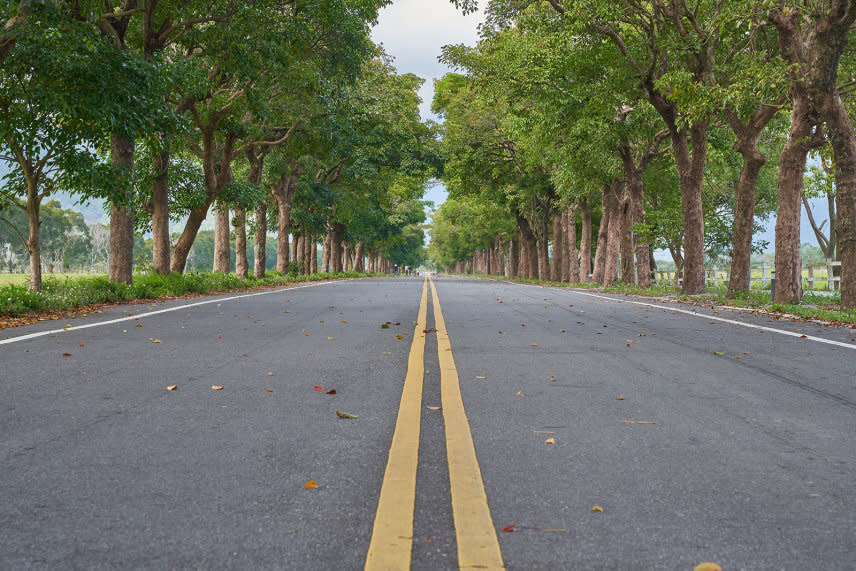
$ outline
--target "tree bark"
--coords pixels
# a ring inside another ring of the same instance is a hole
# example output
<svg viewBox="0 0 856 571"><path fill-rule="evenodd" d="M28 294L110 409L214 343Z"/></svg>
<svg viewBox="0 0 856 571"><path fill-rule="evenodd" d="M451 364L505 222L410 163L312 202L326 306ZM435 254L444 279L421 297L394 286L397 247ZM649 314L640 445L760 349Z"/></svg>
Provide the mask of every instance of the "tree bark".
<svg viewBox="0 0 856 571"><path fill-rule="evenodd" d="M255 218L256 228L254 248L254 277L258 279L264 278L266 274L266 251L267 229L267 203L263 202L257 206L255 213Z"/></svg>
<svg viewBox="0 0 856 571"><path fill-rule="evenodd" d="M215 211L214 224L214 250L213 271L223 273L229 273L231 264L230 239L230 222L229 209L224 205L219 205Z"/></svg>
<svg viewBox="0 0 856 571"><path fill-rule="evenodd" d="M525 217L518 215L518 224L521 234L521 244L523 249L525 249L525 273L524 277L528 279L536 279L538 271L538 257L536 243L536 239L529 222Z"/></svg>
<svg viewBox="0 0 856 571"><path fill-rule="evenodd" d="M242 208L235 211L235 250L236 256L235 267L237 277L244 280L248 279L249 264L247 254L246 211Z"/></svg>
<svg viewBox="0 0 856 571"><path fill-rule="evenodd" d="M594 263L591 282L603 285L604 281L606 266L606 247L608 236L609 219L611 212L609 206L609 196L610 189L609 185L603 185L601 192L601 208L602 212L600 224L598 232Z"/></svg>
<svg viewBox="0 0 856 571"><path fill-rule="evenodd" d="M509 242L508 246L509 250L508 255L508 272L506 275L510 277L518 277L519 273L520 257L520 244L519 239L514 239Z"/></svg>
<svg viewBox="0 0 856 571"><path fill-rule="evenodd" d="M606 197L606 207L609 211L605 251L604 272L602 286L607 287L613 287L618 281L618 273L620 261L621 229L622 221L620 196L624 187L624 180L617 179L612 182Z"/></svg>
<svg viewBox="0 0 856 571"><path fill-rule="evenodd" d="M580 283L580 263L576 240L576 218L577 204L570 204L564 211L563 219L564 229L563 233L565 237L565 262L563 266L563 281L570 283Z"/></svg>
<svg viewBox="0 0 856 571"><path fill-rule="evenodd" d="M359 272L365 272L365 263L364 265L365 254L364 243L362 239L356 244L355 259L355 264L354 271Z"/></svg>
<svg viewBox="0 0 856 571"><path fill-rule="evenodd" d="M331 236L329 230L329 221L328 223L328 233L325 235L322 246L323 249L322 254L322 271L327 273L331 272L330 267L331 253L330 249L331 241Z"/></svg>
<svg viewBox="0 0 856 571"><path fill-rule="evenodd" d="M593 270L591 256L592 220L592 208L587 199L582 197L579 205L580 209L581 225L580 256L580 283L591 283Z"/></svg>
<svg viewBox="0 0 856 571"><path fill-rule="evenodd" d="M330 249L331 253L331 258L332 272L337 273L342 272L342 243L344 234L345 226L337 222L331 223L331 245Z"/></svg>
<svg viewBox="0 0 856 571"><path fill-rule="evenodd" d="M152 266L157 273L166 274L170 273L170 254L169 199L168 191L169 179L169 164L170 156L168 150L154 153L152 165L156 176L153 182L151 205L152 229Z"/></svg>
<svg viewBox="0 0 856 571"><path fill-rule="evenodd" d="M41 252L40 243L40 213L41 197L38 190L38 182L31 176L27 174L27 185L28 197L26 211L28 219L28 235L26 243L27 251L29 255L29 264L30 272L28 292L42 292Z"/></svg>
<svg viewBox="0 0 856 571"><path fill-rule="evenodd" d="M765 106L756 111L750 123L742 123L736 113L730 110L725 111L726 118L737 138L733 146L734 150L741 154L743 161L737 184L733 242L732 247L732 261L727 296L732 299L739 293L745 293L749 291L751 283L751 260L756 188L760 172L767 159L758 149L758 141L764 128L774 116L775 112L772 107Z"/></svg>
<svg viewBox="0 0 856 571"><path fill-rule="evenodd" d="M564 242L562 218L562 211L556 211L553 215L552 224L553 254L553 260L551 276L551 280L555 282L562 282L562 269L564 262L565 247Z"/></svg>
<svg viewBox="0 0 856 571"><path fill-rule="evenodd" d="M276 201L278 210L277 233L277 256L276 271L283 275L288 274L289 254L289 235L291 223L292 198L296 188L297 180L302 172L302 165L296 163L289 172L283 172L277 182L271 186L271 191Z"/></svg>
<svg viewBox="0 0 856 571"><path fill-rule="evenodd" d="M632 285L636 283L636 275L634 260L634 245L632 225L632 213L633 209L632 204L632 198L625 182L625 186L623 194L618 203L619 213L619 219L621 220L620 237L621 279L623 284Z"/></svg>
<svg viewBox="0 0 856 571"><path fill-rule="evenodd" d="M132 194L131 188L127 187L122 190L125 195L125 201L111 202L110 217L110 251L108 268L109 280L117 283L132 284L133 274L134 217L131 198ZM126 172L129 177L133 177L134 159L134 139L119 133L111 133L111 164L116 167Z"/></svg>

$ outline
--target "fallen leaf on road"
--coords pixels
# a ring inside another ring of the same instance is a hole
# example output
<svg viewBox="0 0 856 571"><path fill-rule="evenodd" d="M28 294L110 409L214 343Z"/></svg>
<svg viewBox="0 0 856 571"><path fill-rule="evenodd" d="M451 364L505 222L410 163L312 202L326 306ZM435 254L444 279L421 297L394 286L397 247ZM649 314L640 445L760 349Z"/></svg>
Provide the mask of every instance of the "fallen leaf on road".
<svg viewBox="0 0 856 571"><path fill-rule="evenodd" d="M326 338L330 341L334 340L334 337L327 336L329 337Z"/></svg>
<svg viewBox="0 0 856 571"><path fill-rule="evenodd" d="M336 409L336 414L339 418L344 419L354 419L359 418L355 415L354 415L337 410Z"/></svg>
<svg viewBox="0 0 856 571"><path fill-rule="evenodd" d="M386 323L385 323L381 325L382 330L383 329L387 329L390 328L390 325Z"/></svg>
<svg viewBox="0 0 856 571"><path fill-rule="evenodd" d="M274 389L273 388L269 388L268 387L267 392L272 392L270 393L274 392Z"/></svg>
<svg viewBox="0 0 856 571"><path fill-rule="evenodd" d="M592 513L593 512L603 512L604 510L603 508L597 505L596 505L591 508Z"/></svg>
<svg viewBox="0 0 856 571"><path fill-rule="evenodd" d="M530 346L535 347L539 346L537 345L539 344L533 343L531 344L530 345Z"/></svg>
<svg viewBox="0 0 856 571"><path fill-rule="evenodd" d="M85 347L85 344L82 343L78 345L81 347Z"/></svg>
<svg viewBox="0 0 856 571"><path fill-rule="evenodd" d="M225 387L217 385L212 385L211 389L216 391L221 390Z"/></svg>
<svg viewBox="0 0 856 571"><path fill-rule="evenodd" d="M348 322L347 320L343 320L341 321L343 324L347 324Z"/></svg>
<svg viewBox="0 0 856 571"><path fill-rule="evenodd" d="M615 400L622 401L626 399L624 398L626 397L620 396L615 399Z"/></svg>
<svg viewBox="0 0 856 571"><path fill-rule="evenodd" d="M715 351L713 353L718 356L726 355L725 354L725 352Z"/></svg>
<svg viewBox="0 0 856 571"><path fill-rule="evenodd" d="M403 339L403 335L397 334L396 337L398 339Z"/></svg>
<svg viewBox="0 0 856 571"><path fill-rule="evenodd" d="M807 335L801 335L800 338L807 338Z"/></svg>
<svg viewBox="0 0 856 571"><path fill-rule="evenodd" d="M334 389L332 389L328 391L327 390L325 394L329 395L333 395L337 394L337 391Z"/></svg>
<svg viewBox="0 0 856 571"><path fill-rule="evenodd" d="M272 376L275 374L271 371L269 371L268 374L268 376Z"/></svg>
<svg viewBox="0 0 856 571"><path fill-rule="evenodd" d="M64 353L63 352L62 357L70 357L73 355L70 353Z"/></svg>
<svg viewBox="0 0 856 571"><path fill-rule="evenodd" d="M143 324L141 323L137 323L136 322L135 327L143 327Z"/></svg>
<svg viewBox="0 0 856 571"><path fill-rule="evenodd" d="M522 392L520 391L518 391L515 396L518 397L522 397Z"/></svg>
<svg viewBox="0 0 856 571"><path fill-rule="evenodd" d="M325 389L323 387L316 385L315 384L314 389L317 391L324 391Z"/></svg>
<svg viewBox="0 0 856 571"><path fill-rule="evenodd" d="M168 392L169 391L176 391L177 389L177 385L171 385L167 387Z"/></svg>
<svg viewBox="0 0 856 571"><path fill-rule="evenodd" d="M714 563L710 562L704 562L697 565L694 569L694 571L722 571L722 568L718 565Z"/></svg>
<svg viewBox="0 0 856 571"><path fill-rule="evenodd" d="M551 374L550 381L552 382L556 382L555 376L552 376Z"/></svg>
<svg viewBox="0 0 856 571"><path fill-rule="evenodd" d="M551 444L551 445L555 444L555 438L553 437L551 437L545 440L545 444Z"/></svg>
<svg viewBox="0 0 856 571"><path fill-rule="evenodd" d="M154 339L153 338L152 343L159 344L163 342L159 339Z"/></svg>
<svg viewBox="0 0 856 571"><path fill-rule="evenodd" d="M474 377L477 379L483 380L487 378L486 376L478 376L478 375Z"/></svg>
<svg viewBox="0 0 856 571"><path fill-rule="evenodd" d="M653 421L643 421L625 420L620 421L625 424L651 424L649 425L657 424Z"/></svg>
<svg viewBox="0 0 856 571"><path fill-rule="evenodd" d="M564 333L567 331L564 329L560 329L560 333Z"/></svg>
<svg viewBox="0 0 856 571"><path fill-rule="evenodd" d="M313 480L306 483L302 486L302 488L307 489L317 489L318 483L318 482Z"/></svg>
<svg viewBox="0 0 856 571"><path fill-rule="evenodd" d="M502 532L514 532L515 530L515 525L510 525L501 529Z"/></svg>
<svg viewBox="0 0 856 571"><path fill-rule="evenodd" d="M309 333L304 331L303 334L305 336L309 336Z"/></svg>
<svg viewBox="0 0 856 571"><path fill-rule="evenodd" d="M430 410L435 411L440 410L441 407L437 406L426 405L426 408Z"/></svg>
<svg viewBox="0 0 856 571"><path fill-rule="evenodd" d="M568 529L543 529L542 532L547 533L567 533Z"/></svg>
<svg viewBox="0 0 856 571"><path fill-rule="evenodd" d="M240 356L242 357L248 357L248 354L245 353Z"/></svg>

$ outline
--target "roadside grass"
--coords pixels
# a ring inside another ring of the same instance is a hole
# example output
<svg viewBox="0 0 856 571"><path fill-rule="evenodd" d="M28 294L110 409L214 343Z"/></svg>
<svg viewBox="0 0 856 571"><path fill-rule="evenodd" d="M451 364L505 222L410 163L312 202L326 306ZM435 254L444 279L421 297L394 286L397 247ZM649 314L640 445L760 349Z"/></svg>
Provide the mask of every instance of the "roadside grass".
<svg viewBox="0 0 856 571"><path fill-rule="evenodd" d="M175 272L168 275L153 273L136 274L132 285L119 284L109 281L105 275L60 274L48 276L43 282L43 292L27 292L26 275L22 283L0 284L0 317L22 317L75 310L99 304L168 298L287 285L309 281L376 276L380 274L349 272L337 273L319 273L306 276L290 274L284 276L276 272L268 272L265 278L258 279L252 276L245 281L232 274L208 272L180 274Z"/></svg>
<svg viewBox="0 0 856 571"><path fill-rule="evenodd" d="M808 291L804 293L803 300L801 305L772 303L770 290L752 290L728 299L726 285L708 286L706 296L682 296L680 290L668 285L655 285L646 289L620 283L613 287L603 289L599 284L579 283L573 284L515 277L473 275L518 282L581 289L590 289L613 293L651 297L670 297L685 301L705 300L715 305L742 308L750 308L763 310L778 314L794 316L804 319L811 319L845 324L856 324L856 308L842 308L841 303L840 292L833 295L815 293Z"/></svg>

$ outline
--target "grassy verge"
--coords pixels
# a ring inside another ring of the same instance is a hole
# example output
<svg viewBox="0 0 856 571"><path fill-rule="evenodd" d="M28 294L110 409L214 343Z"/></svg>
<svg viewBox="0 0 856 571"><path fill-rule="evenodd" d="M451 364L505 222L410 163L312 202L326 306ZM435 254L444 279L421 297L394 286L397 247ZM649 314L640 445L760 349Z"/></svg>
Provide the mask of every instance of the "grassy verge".
<svg viewBox="0 0 856 571"><path fill-rule="evenodd" d="M644 289L631 285L619 284L610 288L602 288L598 285L585 283L572 284L512 277L494 276L483 276L512 281L562 287L569 287L581 289L595 289L606 292L653 297L670 297L683 301L703 302L712 305L759 309L779 314L785 314L805 319L812 319L845 324L856 324L856 308L847 309L841 306L840 294L825 295L806 292L800 305L772 303L769 290L754 290L730 300L727 296L727 287L723 285L716 287L708 287L708 296L701 298L697 296L681 296L680 291L665 285L657 285Z"/></svg>
<svg viewBox="0 0 856 571"><path fill-rule="evenodd" d="M104 275L50 277L44 280L42 292L28 292L26 283L0 286L0 317L23 317L46 313L71 311L98 304L179 297L197 294L205 294L293 284L300 282L342 278L369 277L376 274L351 272L335 273L320 273L307 276L295 275L284 276L275 272L269 272L265 278L241 280L236 275L208 272L181 274L174 273L167 275L151 273L134 275L134 284L128 285L111 282Z"/></svg>

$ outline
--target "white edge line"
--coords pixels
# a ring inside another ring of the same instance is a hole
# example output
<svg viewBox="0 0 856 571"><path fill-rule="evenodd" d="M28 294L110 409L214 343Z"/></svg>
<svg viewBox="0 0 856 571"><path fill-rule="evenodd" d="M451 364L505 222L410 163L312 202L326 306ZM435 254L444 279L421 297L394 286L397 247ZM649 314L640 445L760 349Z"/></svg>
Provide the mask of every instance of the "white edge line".
<svg viewBox="0 0 856 571"><path fill-rule="evenodd" d="M581 295L621 303L629 303L635 305L660 309L723 322L740 326L784 335L842 347L856 350L856 345L852 344L798 333L764 326L746 323L738 321L677 308L630 300L618 299L590 293L568 288L568 291ZM510 282L506 281L503 283L516 284L516 282Z"/></svg>
<svg viewBox="0 0 856 571"><path fill-rule="evenodd" d="M53 330L38 332L0 340L0 345L8 344L49 335L108 325L155 315L165 313L182 310L198 306L258 296L304 288L321 286L351 280L334 280L302 285L286 287L253 293L190 303L170 308L162 309L106 321L62 328Z"/></svg>

